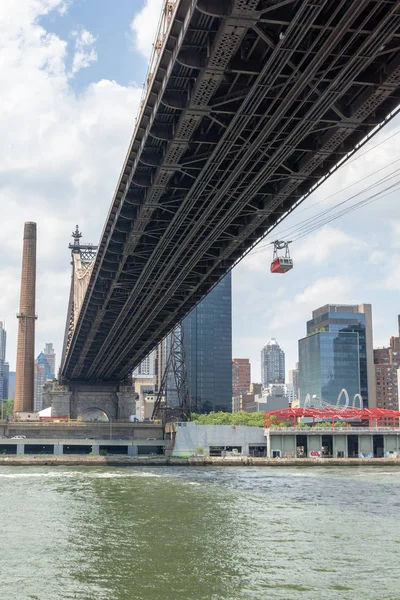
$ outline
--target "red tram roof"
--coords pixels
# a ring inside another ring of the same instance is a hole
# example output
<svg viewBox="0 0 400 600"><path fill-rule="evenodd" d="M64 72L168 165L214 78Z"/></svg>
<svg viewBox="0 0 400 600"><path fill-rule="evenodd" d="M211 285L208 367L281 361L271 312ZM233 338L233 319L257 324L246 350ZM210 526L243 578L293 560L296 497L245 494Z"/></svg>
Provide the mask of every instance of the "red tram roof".
<svg viewBox="0 0 400 600"><path fill-rule="evenodd" d="M375 420L380 421L386 419L400 419L400 411L377 408L368 408L360 409L348 407L348 408L332 406L323 408L307 407L288 408L264 413L264 417L265 423L271 416L281 419L285 419L292 420L297 418L308 417L320 419L337 419L348 420L348 419L361 421L364 420L373 421Z"/></svg>

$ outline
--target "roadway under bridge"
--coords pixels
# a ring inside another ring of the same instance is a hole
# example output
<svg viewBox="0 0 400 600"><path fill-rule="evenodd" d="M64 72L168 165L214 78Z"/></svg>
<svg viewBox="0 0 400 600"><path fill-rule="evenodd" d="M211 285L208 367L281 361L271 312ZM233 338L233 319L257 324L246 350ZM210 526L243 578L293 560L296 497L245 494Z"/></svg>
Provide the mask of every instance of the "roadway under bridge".
<svg viewBox="0 0 400 600"><path fill-rule="evenodd" d="M397 108L400 98L400 0L184 0L177 0L166 3L140 113L98 248L80 310L70 332L61 373L63 381L122 381L161 339L181 320L263 235L267 233L329 174L336 165Z"/></svg>

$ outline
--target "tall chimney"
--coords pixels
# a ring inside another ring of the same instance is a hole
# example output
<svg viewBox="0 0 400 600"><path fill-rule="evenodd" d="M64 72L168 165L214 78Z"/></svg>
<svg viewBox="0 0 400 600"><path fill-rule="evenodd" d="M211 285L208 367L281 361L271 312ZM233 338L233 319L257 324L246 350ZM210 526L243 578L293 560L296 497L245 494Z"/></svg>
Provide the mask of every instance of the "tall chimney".
<svg viewBox="0 0 400 600"><path fill-rule="evenodd" d="M20 310L17 316L19 320L15 389L14 412L32 412L34 403L34 367L35 323L36 263L36 223L26 222L24 226L23 251L20 300Z"/></svg>

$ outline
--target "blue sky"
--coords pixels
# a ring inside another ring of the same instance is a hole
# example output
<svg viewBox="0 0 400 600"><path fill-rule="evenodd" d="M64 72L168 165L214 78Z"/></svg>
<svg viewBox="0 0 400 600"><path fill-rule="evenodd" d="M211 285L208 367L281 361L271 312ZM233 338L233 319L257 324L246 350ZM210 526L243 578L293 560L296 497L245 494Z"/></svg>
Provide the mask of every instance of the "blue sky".
<svg viewBox="0 0 400 600"><path fill-rule="evenodd" d="M119 0L112 2L108 0L74 0L64 15L57 11L52 11L39 19L39 23L48 31L55 34L64 40L68 41L68 56L66 63L69 69L72 63L75 41L73 32L84 29L90 32L96 39L95 47L98 59L91 64L90 68L82 69L71 82L72 88L78 92L90 83L103 79L115 80L119 84L125 86L132 84L142 86L146 76L147 64L143 56L136 48L130 26L135 15L142 10L145 4L145 0Z"/></svg>
<svg viewBox="0 0 400 600"><path fill-rule="evenodd" d="M0 140L0 197L4 243L0 261L0 318L6 320L8 335L8 359L14 368L23 222L32 219L38 223L37 355L46 342L53 342L59 357L62 342L70 280L70 261L68 246L72 229L79 223L86 241L98 241L133 129L162 0L2 0L0 12L1 44L0 77L0 126L3 134ZM288 370L297 359L297 340L305 335L305 324L314 309L326 303L373 303L375 345L384 345L397 331L400 282L400 214L399 191L392 192L356 212L352 212L296 240L291 247L295 268L286 275L270 275L269 268L272 256L271 248L249 255L233 272L233 354L237 357L250 357L253 368L253 381L260 380L260 349L270 337L276 337L286 353ZM362 151L361 156L331 178L279 227L273 237L291 237L305 231L304 218L314 216L359 192L359 198L349 201L350 205L372 193L363 190L383 177L396 172L400 159L400 119L395 119ZM381 182L375 189L380 190L389 184Z"/></svg>

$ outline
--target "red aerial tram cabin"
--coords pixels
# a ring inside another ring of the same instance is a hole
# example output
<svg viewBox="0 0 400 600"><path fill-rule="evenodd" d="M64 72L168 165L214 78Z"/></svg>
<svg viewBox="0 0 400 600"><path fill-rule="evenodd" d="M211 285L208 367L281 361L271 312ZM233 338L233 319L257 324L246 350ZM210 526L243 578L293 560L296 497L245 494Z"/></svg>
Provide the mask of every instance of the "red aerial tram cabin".
<svg viewBox="0 0 400 600"><path fill-rule="evenodd" d="M273 260L270 269L271 273L285 273L293 268L293 261L290 255L288 245L291 242L278 241L274 241L274 247ZM285 256L278 256L278 251L285 249Z"/></svg>
<svg viewBox="0 0 400 600"><path fill-rule="evenodd" d="M271 269L271 273L285 273L291 269L293 268L293 261L291 258L281 257L277 257L272 261L270 271Z"/></svg>

